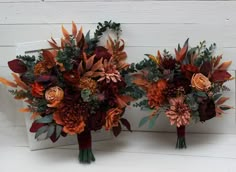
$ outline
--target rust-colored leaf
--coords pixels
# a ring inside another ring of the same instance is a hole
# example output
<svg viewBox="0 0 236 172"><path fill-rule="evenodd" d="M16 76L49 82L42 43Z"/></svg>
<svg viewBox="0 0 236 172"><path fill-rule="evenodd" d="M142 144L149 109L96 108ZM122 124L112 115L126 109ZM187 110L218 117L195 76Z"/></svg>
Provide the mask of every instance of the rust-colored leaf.
<svg viewBox="0 0 236 172"><path fill-rule="evenodd" d="M48 42L52 48L59 49L59 47L57 46L58 45L50 41L48 41Z"/></svg>
<svg viewBox="0 0 236 172"><path fill-rule="evenodd" d="M17 87L17 83L16 85L15 83L8 80L2 77L0 77L0 82L5 85L8 86L13 87Z"/></svg>
<svg viewBox="0 0 236 172"><path fill-rule="evenodd" d="M61 48L64 49L66 43L65 42L63 38L61 38Z"/></svg>
<svg viewBox="0 0 236 172"><path fill-rule="evenodd" d="M20 78L17 74L13 73L12 74L13 78L14 76L14 80L18 86L26 90L30 89L29 88Z"/></svg>
<svg viewBox="0 0 236 172"><path fill-rule="evenodd" d="M182 47L180 51L177 51L175 48L176 59L178 62L182 62L183 61L185 57L187 52L188 46L184 46L183 49Z"/></svg>
<svg viewBox="0 0 236 172"><path fill-rule="evenodd" d="M78 70L81 75L84 71L83 68L83 64L82 63L84 62L81 61L79 65L79 66Z"/></svg>
<svg viewBox="0 0 236 172"><path fill-rule="evenodd" d="M95 78L98 77L104 76L104 72L94 72L91 77Z"/></svg>
<svg viewBox="0 0 236 172"><path fill-rule="evenodd" d="M227 70L227 68L231 65L232 61L226 61L228 62L223 62L220 66L219 64L218 70Z"/></svg>
<svg viewBox="0 0 236 172"><path fill-rule="evenodd" d="M48 50L42 50L42 55L46 61L51 62L55 62L55 57L57 55L52 52Z"/></svg>
<svg viewBox="0 0 236 172"><path fill-rule="evenodd" d="M157 64L159 64L159 62L156 57L150 54L144 54L154 62Z"/></svg>
<svg viewBox="0 0 236 172"><path fill-rule="evenodd" d="M89 71L87 72L82 76L85 77L89 77L93 76L94 72L93 71Z"/></svg>
<svg viewBox="0 0 236 172"><path fill-rule="evenodd" d="M76 37L76 41L79 42L81 39L83 35L83 31L82 27L81 27Z"/></svg>
<svg viewBox="0 0 236 172"><path fill-rule="evenodd" d="M92 65L93 67L94 59L96 55L94 53L94 55L90 57L85 61L86 63L86 68L87 70L91 69Z"/></svg>
<svg viewBox="0 0 236 172"><path fill-rule="evenodd" d="M68 31L65 29L63 25L62 26L62 32L65 38L68 39L69 39L70 35Z"/></svg>
<svg viewBox="0 0 236 172"><path fill-rule="evenodd" d="M33 113L30 118L32 120L33 120L41 114L42 113L37 112L33 112Z"/></svg>
<svg viewBox="0 0 236 172"><path fill-rule="evenodd" d="M94 64L91 70L94 71L100 70L104 70L103 67L103 62L102 64L103 58L102 58Z"/></svg>
<svg viewBox="0 0 236 172"><path fill-rule="evenodd" d="M217 118L218 117L223 113L225 112L218 107L215 108L215 109L216 113Z"/></svg>
<svg viewBox="0 0 236 172"><path fill-rule="evenodd" d="M123 108L129 105L127 104L135 99L132 98L132 97L125 95L117 95L116 98L118 105L119 108Z"/></svg>
<svg viewBox="0 0 236 172"><path fill-rule="evenodd" d="M137 74L135 75L133 75L135 79L132 81L133 83L137 85L146 90L148 90L148 89L150 86L150 84L147 79L144 78L143 75Z"/></svg>
<svg viewBox="0 0 236 172"><path fill-rule="evenodd" d="M219 56L218 55L214 64L214 67L218 66L218 63L219 65L221 58L222 60L222 55Z"/></svg>
<svg viewBox="0 0 236 172"><path fill-rule="evenodd" d="M72 33L75 38L77 35L77 27L75 23L74 22L73 20L72 23Z"/></svg>
<svg viewBox="0 0 236 172"><path fill-rule="evenodd" d="M122 44L119 48L118 51L123 51L125 46L125 43L123 39L119 40L123 43Z"/></svg>
<svg viewBox="0 0 236 172"><path fill-rule="evenodd" d="M112 48L113 50L114 44L114 43L111 37L110 38L110 34L108 37L110 45Z"/></svg>
<svg viewBox="0 0 236 172"><path fill-rule="evenodd" d="M224 103L225 103L225 101L229 100L229 97L223 97L219 98L219 99L216 103L216 105L220 105Z"/></svg>
<svg viewBox="0 0 236 172"><path fill-rule="evenodd" d="M24 113L25 112L30 112L31 111L30 108L20 108L19 111L20 112Z"/></svg>

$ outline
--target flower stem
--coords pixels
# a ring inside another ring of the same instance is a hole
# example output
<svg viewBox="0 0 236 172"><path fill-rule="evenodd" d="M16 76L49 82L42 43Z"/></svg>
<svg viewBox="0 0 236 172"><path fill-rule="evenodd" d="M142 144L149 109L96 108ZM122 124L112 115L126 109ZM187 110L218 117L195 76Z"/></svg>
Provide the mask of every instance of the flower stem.
<svg viewBox="0 0 236 172"><path fill-rule="evenodd" d="M176 148L179 149L187 148L185 138L185 126L179 126L181 127L177 127L177 137Z"/></svg>
<svg viewBox="0 0 236 172"><path fill-rule="evenodd" d="M81 163L88 163L88 164L92 162L93 161L95 161L95 158L92 151L92 145L91 136L91 132L89 131L85 131L79 134L77 134L77 138L79 146L79 154L78 158Z"/></svg>

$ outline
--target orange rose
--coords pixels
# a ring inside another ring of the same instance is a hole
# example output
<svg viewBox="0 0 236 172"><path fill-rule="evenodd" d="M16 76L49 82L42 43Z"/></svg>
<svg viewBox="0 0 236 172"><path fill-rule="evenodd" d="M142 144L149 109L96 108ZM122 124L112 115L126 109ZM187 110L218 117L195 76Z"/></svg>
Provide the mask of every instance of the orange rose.
<svg viewBox="0 0 236 172"><path fill-rule="evenodd" d="M105 128L107 130L112 129L110 128L114 127L118 126L119 122L120 116L121 115L123 111L121 109L117 108L111 108L113 109L109 109L106 114L107 114L106 118L104 119L106 119Z"/></svg>
<svg viewBox="0 0 236 172"><path fill-rule="evenodd" d="M211 83L207 77L200 73L196 73L198 74L194 74L192 77L191 82L192 87L193 87L198 90L201 91L206 91L210 89L211 85Z"/></svg>
<svg viewBox="0 0 236 172"><path fill-rule="evenodd" d="M50 87L47 91L46 89L45 98L50 104L48 104L48 107L56 107L61 101L64 97L64 92L60 87L56 86L52 87Z"/></svg>

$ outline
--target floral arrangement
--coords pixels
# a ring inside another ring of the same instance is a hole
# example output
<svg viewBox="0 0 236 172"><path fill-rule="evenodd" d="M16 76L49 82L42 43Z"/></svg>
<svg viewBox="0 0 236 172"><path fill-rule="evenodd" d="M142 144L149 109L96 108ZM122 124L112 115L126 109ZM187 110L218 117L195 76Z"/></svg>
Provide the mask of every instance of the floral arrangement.
<svg viewBox="0 0 236 172"><path fill-rule="evenodd" d="M152 114L141 119L139 126L142 126L149 121L149 127L153 127L157 118L161 114L165 114L171 125L175 125L177 128L177 139L176 148L186 148L185 133L185 127L190 124L191 121L196 122L200 121L203 122L222 115L224 111L233 108L224 104L229 98L222 96L222 91L228 91L229 89L223 84L227 81L233 79L227 69L230 65L231 61L220 63L222 55L216 57L213 55L216 45L212 44L208 49L206 46L205 41L201 42L199 46L189 48L187 40L181 49L180 44L176 50L175 48L175 57L166 50L163 53L157 52L157 56L146 54L149 59L145 59L138 63L131 65L129 71L134 72L133 77L134 89L137 94L137 98L143 97L142 100L135 104L134 105L144 110L147 109L152 110Z"/></svg>
<svg viewBox="0 0 236 172"><path fill-rule="evenodd" d="M124 78L129 65L125 62L127 55L124 49L124 41L119 38L121 31L119 23L105 21L104 23L99 23L92 39L89 31L84 37L82 27L78 31L75 22L72 23L72 35L62 26L63 37L60 41L60 46L52 37L49 43L52 49L42 50L40 57L30 56L17 56L17 58L8 62L9 68L13 71L12 76L15 78L13 82L1 77L0 82L14 89L9 91L13 94L15 99L24 101L28 103L28 108L21 108L21 112L32 112L31 118L33 121L30 131L34 133L37 140L43 134L47 136L43 139L49 139L55 143L61 136L72 135L77 135L79 147L79 161L83 163L89 163L95 160L92 150L91 141L91 131L99 130L103 127L107 130L112 130L116 137L121 131L121 123L130 131L130 125L128 121L122 117L126 107L133 99L126 92L127 86ZM109 37L106 47L98 45L99 41L104 32L113 31L116 36L115 40Z"/></svg>

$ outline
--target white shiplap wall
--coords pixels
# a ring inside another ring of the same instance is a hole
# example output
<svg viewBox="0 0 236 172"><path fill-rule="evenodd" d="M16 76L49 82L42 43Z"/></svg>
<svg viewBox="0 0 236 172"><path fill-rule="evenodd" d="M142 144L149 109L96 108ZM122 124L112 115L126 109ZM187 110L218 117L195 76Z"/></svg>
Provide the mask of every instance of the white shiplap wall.
<svg viewBox="0 0 236 172"><path fill-rule="evenodd" d="M73 19L79 25L83 25L85 32L89 29L94 30L97 22L107 20L111 20L122 23L123 33L122 37L126 42L126 48L129 58L129 62L134 62L142 59L145 53L151 53L155 54L157 49L162 49L167 48L171 51L178 43L182 43L188 38L190 38L190 45L196 45L199 41L206 40L210 43L215 42L218 46L217 50L219 54L223 53L225 60L233 59L233 64L230 69L234 76L236 67L236 33L236 1L144 1L140 0L124 1L115 0L111 1L105 0L77 0L72 1L60 0L46 0L42 1L36 0L0 0L0 76L10 77L10 72L7 67L7 62L15 57L16 44L22 42L28 42L48 39L52 36L56 38L61 36L61 24L64 24L66 28L70 29L70 24ZM13 100L6 91L8 89L0 84L0 116L1 128L7 127L24 126L23 115L16 111L22 104ZM188 130L193 132L222 133L231 133L236 134L235 110L231 110L221 118L217 118L204 124L190 126ZM127 117L133 125L133 129L138 130L148 130L146 127L138 128L138 123L141 118L148 114L137 109L130 108L127 112ZM160 116L156 126L151 130L168 131L173 131L175 127L170 127L165 116ZM235 81L228 82L231 92L227 93L232 98L228 104L235 106Z"/></svg>

